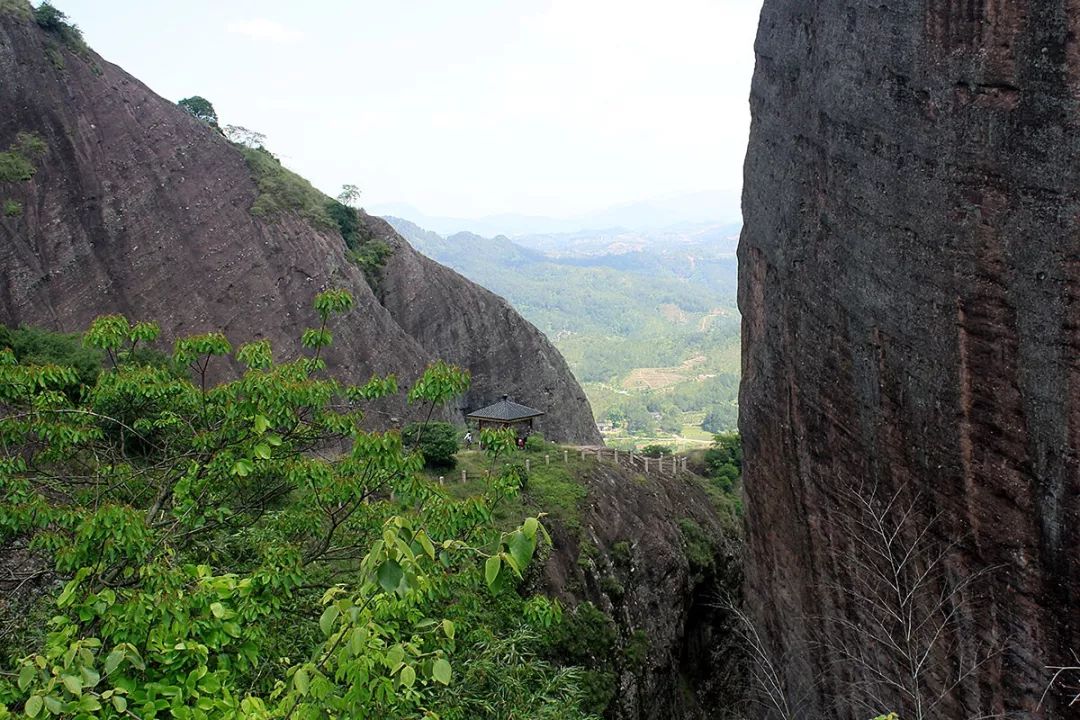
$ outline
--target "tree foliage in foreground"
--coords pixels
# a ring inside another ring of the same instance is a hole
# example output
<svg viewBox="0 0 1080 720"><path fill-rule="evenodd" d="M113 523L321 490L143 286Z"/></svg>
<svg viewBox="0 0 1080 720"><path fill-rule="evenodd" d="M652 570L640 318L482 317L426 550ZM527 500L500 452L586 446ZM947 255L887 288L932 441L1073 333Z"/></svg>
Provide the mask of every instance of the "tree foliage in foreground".
<svg viewBox="0 0 1080 720"><path fill-rule="evenodd" d="M521 598L515 588L546 532L537 516L506 533L493 528L492 509L518 490L518 478L493 472L513 439L491 434L485 440L492 468L483 497L454 501L418 473L424 460L395 433L361 430L364 403L399 392L394 376L375 377L361 387L339 383L325 374L322 353L332 340L330 320L353 305L349 293L332 290L315 299L320 322L302 335L307 354L291 362L276 361L266 340L234 347L218 332L177 340L169 365L142 363L139 349L156 341L158 327L110 315L95 320L84 341L105 356L106 367L89 386L72 368L46 363L20 363L12 351L0 348L0 547L24 539L62 581L42 624L3 646L9 668L0 677L0 717L155 718L583 718L579 670L536 661L541 636L561 621L559 606L541 597ZM468 387L468 375L438 362L407 393L420 410L448 403ZM241 378L218 385L208 381L216 367L231 360L246 368Z"/></svg>

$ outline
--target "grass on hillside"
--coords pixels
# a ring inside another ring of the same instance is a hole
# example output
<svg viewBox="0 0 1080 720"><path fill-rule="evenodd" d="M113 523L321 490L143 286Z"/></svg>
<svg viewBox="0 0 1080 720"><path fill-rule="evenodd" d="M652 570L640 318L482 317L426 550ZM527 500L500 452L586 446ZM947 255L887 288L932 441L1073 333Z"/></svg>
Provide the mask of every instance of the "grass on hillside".
<svg viewBox="0 0 1080 720"><path fill-rule="evenodd" d="M517 526L529 513L544 512L557 519L571 532L580 533L584 503L587 498L586 488L578 479L595 466L596 460L587 456L583 462L579 453L572 449L567 450L568 463L563 461L563 448L550 443L543 451L514 451L507 456L498 458L493 470L489 459L480 450L460 450L457 455L457 467L451 470L441 471L428 470L427 475L434 480L443 475L446 490L453 496L460 499L480 495L484 489L489 470L495 473L505 464L524 464L527 458L531 463L527 485L517 497L507 499L495 509L495 523L503 530ZM460 482L463 469L467 475L467 482ZM550 465L544 462L545 453L550 457Z"/></svg>
<svg viewBox="0 0 1080 720"><path fill-rule="evenodd" d="M257 217L268 219L285 212L295 212L319 227L336 230L337 225L328 212L327 206L330 199L302 177L284 167L279 160L263 147L253 148L238 144L233 144L244 156L260 193L251 207L251 213Z"/></svg>
<svg viewBox="0 0 1080 720"><path fill-rule="evenodd" d="M493 472L497 472L504 464L523 464L527 458L531 461L527 485L518 496L508 498L495 508L493 520L498 529L507 530L514 528L528 515L543 512L557 520L570 532L580 537L584 509L588 494L582 478L598 464L594 455L587 455L583 461L579 449L550 443L541 451L513 451L509 456L498 458ZM491 465L490 461L480 450L460 450L456 455L457 467L451 470L426 470L428 477L434 482L443 476L445 489L453 498L462 499L482 495ZM708 495L724 526L737 532L741 524L742 510L739 487L727 492L707 478L693 474L692 479ZM699 464L701 455L711 442L677 446L677 452L691 456ZM647 483L648 478L639 474L634 480ZM466 472L467 482L461 483L462 469ZM543 463L545 455L550 456L550 464ZM562 461L564 449L567 454L567 462Z"/></svg>
<svg viewBox="0 0 1080 720"><path fill-rule="evenodd" d="M29 20L33 15L33 8L27 0L0 0L0 14L9 14L23 20Z"/></svg>

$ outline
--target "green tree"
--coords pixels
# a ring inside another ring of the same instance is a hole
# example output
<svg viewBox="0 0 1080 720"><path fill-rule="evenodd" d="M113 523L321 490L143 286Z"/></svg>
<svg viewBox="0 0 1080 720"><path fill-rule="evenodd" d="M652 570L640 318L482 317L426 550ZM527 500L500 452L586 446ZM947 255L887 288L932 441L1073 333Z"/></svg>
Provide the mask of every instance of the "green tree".
<svg viewBox="0 0 1080 720"><path fill-rule="evenodd" d="M673 454L673 448L670 446L659 444L650 444L642 447L641 454L646 457L657 458L667 456Z"/></svg>
<svg viewBox="0 0 1080 720"><path fill-rule="evenodd" d="M721 405L715 406L707 412L701 424L701 429L714 433L721 433L733 430L737 428L738 418L738 409L737 405L728 403Z"/></svg>
<svg viewBox="0 0 1080 720"><path fill-rule="evenodd" d="M96 349L83 346L81 335L58 333L32 327L12 328L0 325L0 350L7 349L11 351L16 361L25 365L41 365L54 364L70 368L76 372L76 385L93 386L102 367L104 354Z"/></svg>
<svg viewBox="0 0 1080 720"><path fill-rule="evenodd" d="M402 437L406 446L418 449L422 455L427 466L434 468L453 468L456 464L455 455L459 448L458 438L459 432L452 424L444 422L430 422L428 423L412 423L403 428Z"/></svg>
<svg viewBox="0 0 1080 720"><path fill-rule="evenodd" d="M326 204L326 212L337 226L347 248L351 250L358 248L362 241L361 234L361 226L357 212L354 208L335 200L328 200Z"/></svg>
<svg viewBox="0 0 1080 720"><path fill-rule="evenodd" d="M197 119L215 128L219 128L218 121L218 116L211 102L200 96L193 96L179 100L176 104Z"/></svg>
<svg viewBox="0 0 1080 720"><path fill-rule="evenodd" d="M358 202L361 195L361 192L357 186L352 184L345 184L337 197L337 201L350 208L354 208Z"/></svg>
<svg viewBox="0 0 1080 720"><path fill-rule="evenodd" d="M742 465L742 455L741 436L736 432L714 434L713 444L705 453L704 460L707 474L725 491L731 490L741 477Z"/></svg>
<svg viewBox="0 0 1080 720"><path fill-rule="evenodd" d="M424 459L404 445L399 433L362 430L365 405L400 392L393 375L352 386L328 377L322 355L332 341L331 321L354 305L348 292L330 290L314 301L319 323L302 334L303 355L289 362L276 361L267 340L234 347L220 332L182 338L174 344L169 368L142 361L141 349L157 342L157 326L111 315L98 318L84 335L84 344L105 356L105 368L85 384L72 368L50 362L21 362L10 349L0 349L0 542L21 536L63 582L42 616L50 618L16 646L0 647L13 668L0 674L0 715L122 718L511 717L533 708L538 716L583 718L577 675L552 667L528 667L538 633L558 612L534 612L516 588L546 532L537 516L506 532L491 525L491 509L518 490L519 478L494 471L506 444L495 437L487 449L491 462L483 496L456 501L418 472ZM408 390L407 399L426 417L468 387L467 373L437 362ZM234 363L245 370L240 378L216 386L208 380L215 365ZM462 696L487 704L487 714L454 714ZM485 659L497 676L473 679L466 669ZM494 689L513 683L514 697L495 695ZM509 653L494 664L495 645Z"/></svg>

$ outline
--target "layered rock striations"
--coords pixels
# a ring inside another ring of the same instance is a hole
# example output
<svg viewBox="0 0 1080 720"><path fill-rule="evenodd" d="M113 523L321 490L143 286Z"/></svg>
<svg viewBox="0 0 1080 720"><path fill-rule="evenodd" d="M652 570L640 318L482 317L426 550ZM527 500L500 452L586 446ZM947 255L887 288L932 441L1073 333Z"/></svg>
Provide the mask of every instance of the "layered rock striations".
<svg viewBox="0 0 1080 720"><path fill-rule="evenodd" d="M312 323L314 294L329 287L346 287L355 295L357 307L334 325L335 344L327 359L337 375L363 382L373 373L395 372L407 383L435 358L444 358L474 370L472 399L496 398L504 392L549 414L548 433L555 439L588 443L600 441L586 398L561 357L544 336L493 295L419 255L380 221L362 216L366 234L389 236L395 252L384 271L387 307L371 292L360 269L347 259L342 235L289 212L260 220L249 212L260 193L242 154L221 136L95 53L74 47L30 22L20 0L0 3L0 149L6 149L21 132L35 132L48 146L32 179L0 183L5 213L0 219L0 322L38 324L65 330L82 329L98 313L117 312L161 323L166 342L183 334L220 330L236 342L267 336L281 355L295 354L300 333Z"/></svg>
<svg viewBox="0 0 1080 720"><path fill-rule="evenodd" d="M749 553L747 597L799 717L857 718L895 709L903 717L1069 717L1068 696L1058 687L1039 700L1051 677L1045 666L1071 664L1080 645L1080 191L1080 7L1072 1L917 0L906 3L765 1L758 32L740 258L744 346L741 400ZM889 648L901 627L882 608L892 603L870 597L885 585L872 579L881 564L909 562L913 575L893 574L915 589L908 608L939 634L915 637L923 663L914 673L896 660L910 648Z"/></svg>

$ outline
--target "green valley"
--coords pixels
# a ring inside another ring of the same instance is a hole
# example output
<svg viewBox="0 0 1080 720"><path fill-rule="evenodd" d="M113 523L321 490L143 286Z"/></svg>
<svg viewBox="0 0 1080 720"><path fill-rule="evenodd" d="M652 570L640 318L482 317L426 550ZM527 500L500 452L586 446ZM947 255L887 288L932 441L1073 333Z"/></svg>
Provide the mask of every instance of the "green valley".
<svg viewBox="0 0 1080 720"><path fill-rule="evenodd" d="M689 447L705 447L714 433L735 429L737 422L740 317L736 308L736 264L734 253L737 228L712 225L691 226L656 232L610 231L486 238L466 231L444 237L398 217L386 219L420 251L506 298L522 315L549 336L564 356L587 393L597 421L609 445L627 447L658 443Z"/></svg>

